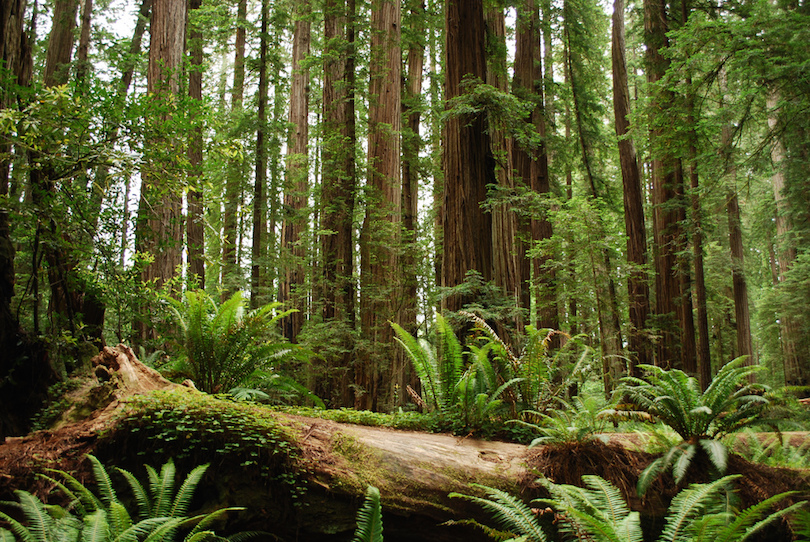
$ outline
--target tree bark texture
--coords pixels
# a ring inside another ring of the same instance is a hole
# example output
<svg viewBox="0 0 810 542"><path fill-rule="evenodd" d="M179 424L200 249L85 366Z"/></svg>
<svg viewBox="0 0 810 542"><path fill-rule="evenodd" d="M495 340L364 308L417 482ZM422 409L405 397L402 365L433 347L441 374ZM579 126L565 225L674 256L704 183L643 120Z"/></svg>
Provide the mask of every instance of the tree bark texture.
<svg viewBox="0 0 810 542"><path fill-rule="evenodd" d="M322 311L323 321L330 324L339 351L331 355L326 361L324 378L319 379L318 394L332 406L354 406L354 398L349 385L355 381L351 365L353 341L351 334L355 324L355 292L353 275L354 257L354 240L353 219L355 204L356 179L354 154L356 145L354 96L355 90L354 28L355 0L326 0L324 7L324 34L326 54L324 55L323 122L322 230L326 232L321 239L323 267L322 272Z"/></svg>
<svg viewBox="0 0 810 542"><path fill-rule="evenodd" d="M366 212L360 238L361 264L360 312L363 337L371 347L361 354L359 363L355 368L355 383L359 392L354 407L375 410L390 385L390 372L401 372L401 367L388 366L393 361L403 364L408 362L403 356L393 356L393 331L388 321L398 322L402 299L401 285L397 276L398 268L402 207L401 163L400 159L401 105L401 68L400 35L401 9L399 0L373 0L371 16L371 51L369 97L368 186L366 192Z"/></svg>
<svg viewBox="0 0 810 542"><path fill-rule="evenodd" d="M43 79L44 85L48 87L66 84L69 78L70 63L74 45L74 31L76 27L76 18L79 4L78 0L56 0L53 10L52 27L48 42Z"/></svg>
<svg viewBox="0 0 810 542"><path fill-rule="evenodd" d="M169 128L176 97L179 91L179 80L184 49L186 18L186 2L182 0L154 0L150 28L150 50L147 77L147 89L158 112L153 119L154 132L147 144L152 149L151 158L142 172L142 183L138 223L140 244L139 251L151 255L154 259L143 269L142 278L146 283L153 282L158 289L175 276L175 272L181 261L183 222L181 199L182 187L182 172L175 168L176 159L171 155L175 146L171 141L177 137ZM141 336L150 336L151 331L147 328L146 333Z"/></svg>
<svg viewBox="0 0 810 542"><path fill-rule="evenodd" d="M784 171L786 150L783 142L777 136L771 148L771 159L774 168L774 172L771 178L776 206L776 215L775 219L777 232L776 249L778 264L778 275L780 283L785 280L785 276L797 257L797 251L790 238L791 233L793 228L789 217L789 204L785 190L785 175ZM796 343L799 332L798 326L791 315L784 314L780 315L782 348L784 357L784 374L786 385L804 385L807 381L807 375L803 374ZM769 128L773 131L778 127L778 106L781 98L777 90L770 90L767 97L768 119Z"/></svg>
<svg viewBox="0 0 810 542"><path fill-rule="evenodd" d="M242 183L244 167L239 157L229 159L226 181L223 221L222 250L222 276L221 280L223 300L228 297L240 287L240 276L237 247L240 234L238 227L238 218L239 208L242 196ZM237 8L236 31L234 51L233 78L233 85L231 97L231 113L234 120L242 114L245 73L245 61L247 0L239 0Z"/></svg>
<svg viewBox="0 0 810 542"><path fill-rule="evenodd" d="M659 125L652 128L650 136L653 147L651 169L652 201L653 205L654 263L656 274L656 311L658 330L661 336L656 349L656 363L662 366L681 368L693 373L694 359L694 327L691 315L691 293L684 289L690 281L677 255L683 251L685 240L682 225L685 214L683 195L683 174L680 160L661 145L665 136L665 128ZM644 0L644 13L647 77L649 83L654 85L663 77L669 62L661 53L668 44L667 33L667 8L663 0ZM660 116L673 105L673 95L665 89L652 88L651 106ZM689 351L692 344L692 357Z"/></svg>
<svg viewBox="0 0 810 542"><path fill-rule="evenodd" d="M81 16L81 20L79 40L76 57L76 79L77 85L81 88L85 86L87 73L90 67L88 61L93 5L93 0L84 0Z"/></svg>
<svg viewBox="0 0 810 542"><path fill-rule="evenodd" d="M525 284L520 274L521 264L525 259L519 256L525 253L525 245L518 246L518 225L515 211L507 203L492 201L491 213L492 219L493 274L494 283L514 302L514 307L518 308L522 306L521 287ZM486 49L491 52L488 58L486 83L505 93L508 92L505 19L503 9L495 5L485 11L486 39ZM506 193L511 193L515 186L515 172L513 171L514 149L513 141L503 129L488 120L488 128L497 184ZM509 333L504 322L495 322L495 329L504 340L510 342ZM522 331L524 323L518 312L514 323L517 330Z"/></svg>
<svg viewBox="0 0 810 542"><path fill-rule="evenodd" d="M417 335L418 287L417 267L421 258L421 250L417 242L417 228L420 172L419 154L422 144L420 132L422 89L425 49L425 0L420 0L413 3L410 14L412 23L411 28L413 34L407 51L407 72L402 79L402 108L405 125L401 136L402 154L402 247L403 293L399 324L411 334ZM407 386L419 391L420 382L409 360L404 358L405 353L399 348L395 355L403 359L394 361L391 373L391 386L390 395L394 400L392 407L404 406L408 401Z"/></svg>
<svg viewBox="0 0 810 542"><path fill-rule="evenodd" d="M188 92L194 112L194 124L189 138L188 153L189 164L186 227L188 258L188 276L203 288L205 284L204 214L204 206L202 186L203 176L203 128L200 116L202 103L203 47L203 33L198 24L190 25L188 36L189 60L189 71ZM201 7L203 0L189 0L188 9L193 12Z"/></svg>
<svg viewBox="0 0 810 542"><path fill-rule="evenodd" d="M487 283L493 276L492 217L481 209L481 203L487 199L487 185L496 183L489 135L486 129L486 119L480 116L472 119L456 117L448 119L444 128L443 168L445 175L442 213L443 249L441 287L452 287L463 283L468 272L477 271ZM462 94L461 81L467 75L483 80L486 76L485 28L482 0L449 0L446 6L445 29L446 36L445 97L448 101ZM442 309L457 311L472 300L464 296L457 295L443 299Z"/></svg>
<svg viewBox="0 0 810 542"><path fill-rule="evenodd" d="M625 53L624 0L614 0L611 49L615 130L617 136L622 177L627 257L629 266L628 287L628 302L630 323L628 336L630 353L628 372L634 376L639 376L639 371L635 369L637 364L648 364L652 362L652 345L648 335L645 331L650 308L649 285L646 274L647 256L646 230L643 203L644 198L634 141L629 135L630 98Z"/></svg>
<svg viewBox="0 0 810 542"><path fill-rule="evenodd" d="M256 158L253 201L251 265L251 308L257 308L263 304L265 293L264 263L266 228L266 208L265 195L267 179L267 151L265 142L267 129L268 75L268 44L269 0L262 0L261 7L262 12L261 19L259 61L259 79L257 93L257 115Z"/></svg>
<svg viewBox="0 0 810 542"><path fill-rule="evenodd" d="M279 287L278 300L297 311L284 319L281 325L282 334L291 341L295 341L303 326L306 313L306 298L303 292L306 280L305 266L307 253L306 238L307 211L309 188L308 176L309 164L308 157L309 71L303 63L310 52L310 38L309 1L296 3L296 19L294 25L292 59L292 82L290 96L289 122L293 129L288 139L284 202L284 220L282 225L280 258L282 275Z"/></svg>

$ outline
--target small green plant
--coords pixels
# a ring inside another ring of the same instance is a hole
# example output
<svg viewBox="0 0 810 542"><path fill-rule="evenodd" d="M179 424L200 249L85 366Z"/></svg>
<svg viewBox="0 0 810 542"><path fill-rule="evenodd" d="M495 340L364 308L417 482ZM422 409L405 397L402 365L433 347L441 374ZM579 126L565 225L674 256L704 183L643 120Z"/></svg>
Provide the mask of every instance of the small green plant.
<svg viewBox="0 0 810 542"><path fill-rule="evenodd" d="M716 375L707 389L702 391L696 379L679 370L667 370L651 365L640 366L647 374L644 378L626 377L615 394L629 398L630 405L607 412L611 416L662 422L673 429L682 440L644 470L639 478L638 491L641 496L661 472L671 468L676 483L683 481L689 467L698 455L706 457L718 476L726 471L728 450L721 440L724 436L756 423L768 401L763 395L764 387L750 382L748 377L758 371L761 367L745 365L745 358L738 358L725 365Z"/></svg>
<svg viewBox="0 0 810 542"><path fill-rule="evenodd" d="M554 523L561 534L569 539L593 542L639 542L643 541L640 514L630 510L621 492L609 482L597 476L587 474L583 479L584 487L553 483L545 479L538 480L552 496L548 499L540 499L533 502L538 508L533 509L519 499L500 490L476 484L472 485L487 494L483 497L451 493L451 497L462 498L479 504L494 515L497 522L509 531L513 541L540 542L553 538L554 533L544 531L538 516L541 508L554 509ZM778 494L742 511L737 511L729 505L728 488L741 475L731 475L706 484L694 484L680 491L673 499L667 513L664 527L656 542L743 542L774 521L796 512L806 505L806 500L768 514L769 510L795 492ZM487 528L487 532L502 534Z"/></svg>
<svg viewBox="0 0 810 542"><path fill-rule="evenodd" d="M167 297L176 321L182 331L181 349L189 366L191 377L198 389L210 393L224 392L241 385L256 371L268 367L270 363L304 354L300 348L281 339L271 340L270 333L279 320L288 315L293 311L277 312L280 303L270 303L254 310L246 310L242 292L237 292L221 305L203 290L186 291L180 300Z"/></svg>
<svg viewBox="0 0 810 542"><path fill-rule="evenodd" d="M725 443L737 453L752 462L774 467L797 469L810 469L810 441L804 440L799 446L791 445L791 436L787 434L774 434L763 441L757 432L747 427L742 431L726 438Z"/></svg>
<svg viewBox="0 0 810 542"><path fill-rule="evenodd" d="M382 513L379 489L370 485L366 491L364 502L357 514L357 527L354 535L353 542L383 542L383 536Z"/></svg>
<svg viewBox="0 0 810 542"><path fill-rule="evenodd" d="M550 409L545 412L531 411L526 411L522 414L530 419L540 420L539 424L525 421L518 422L531 428L540 435L531 442L530 447L539 445L558 444L584 443L596 438L598 434L603 432L608 422L605 417L600 417L599 413L604 406L596 399L576 396L570 402L560 398L556 399L560 407Z"/></svg>
<svg viewBox="0 0 810 542"><path fill-rule="evenodd" d="M43 504L36 496L21 490L14 492L19 501L1 503L20 509L26 522L20 522L0 511L0 517L10 524L12 532L23 542L77 542L126 542L146 539L151 542L170 542L178 539L178 532L185 531L184 542L197 542L223 539L210 530L211 526L229 512L244 509L235 507L220 509L210 513L189 517L187 513L195 490L209 465L196 467L186 478L178 491L174 491L176 470L172 461L165 463L159 473L151 466L146 467L149 477L148 491L129 471L116 469L127 481L137 504L138 512L134 516L119 499L107 470L96 457L88 454L87 458L91 463L98 494L94 493L73 476L63 471L54 470L60 479L46 476L70 501L67 507ZM9 531L0 528L0 540L5 540Z"/></svg>

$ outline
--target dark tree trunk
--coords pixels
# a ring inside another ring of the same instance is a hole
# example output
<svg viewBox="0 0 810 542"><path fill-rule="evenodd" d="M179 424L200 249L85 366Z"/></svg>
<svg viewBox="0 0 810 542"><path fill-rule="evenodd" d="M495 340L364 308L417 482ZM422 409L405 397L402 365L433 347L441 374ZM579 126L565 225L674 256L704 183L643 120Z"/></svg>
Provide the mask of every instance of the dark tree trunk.
<svg viewBox="0 0 810 542"><path fill-rule="evenodd" d="M242 194L243 165L239 157L229 160L227 172L224 207L222 245L222 275L221 282L223 299L227 298L241 286L237 246L240 234L238 227L238 215ZM235 46L234 52L233 83L231 106L232 115L234 119L242 113L245 73L245 52L246 34L247 0L239 0L237 10Z"/></svg>
<svg viewBox="0 0 810 542"><path fill-rule="evenodd" d="M377 410L389 388L391 371L402 368L389 366L393 355L393 330L387 321L398 322L402 292L400 278L397 274L400 238L402 193L400 163L401 100L400 5L399 0L373 0L371 15L371 48L369 98L368 187L366 191L366 212L359 243L361 252L361 278L360 301L361 329L366 343L373 346L361 354L359 362L355 368L355 382L358 392L355 402L355 408ZM407 361L399 355L396 359L400 364Z"/></svg>
<svg viewBox="0 0 810 542"><path fill-rule="evenodd" d="M487 185L496 183L491 145L485 119L482 115L472 119L455 116L447 120L444 130L443 169L445 174L442 212L443 250L441 287L454 287L464 282L468 272L477 271L486 283L493 279L492 215L481 210L481 203L487 199ZM446 6L445 99L450 100L462 94L461 82L466 75L484 80L487 75L483 0L449 0ZM473 300L470 296L454 295L443 300L443 309L456 311Z"/></svg>
<svg viewBox="0 0 810 542"><path fill-rule="evenodd" d="M257 104L256 166L255 170L252 225L253 236L252 241L251 264L251 308L257 308L263 304L265 297L265 282L263 270L264 266L263 257L265 252L266 218L265 186L267 181L267 152L265 143L267 127L268 77L268 40L269 0L262 0L259 63L259 75Z"/></svg>
<svg viewBox="0 0 810 542"><path fill-rule="evenodd" d="M188 273L190 281L203 288L205 284L204 216L204 205L202 188L203 162L203 127L200 117L202 104L203 36L202 29L195 23L189 30L189 84L188 91L192 106L195 108L194 123L189 140L188 153L189 166L188 181L187 221L186 227L188 258ZM202 4L202 0L189 0L189 11L198 10Z"/></svg>
<svg viewBox="0 0 810 542"><path fill-rule="evenodd" d="M287 164L284 200L284 217L281 236L281 278L277 300L298 311L283 319L282 332L290 341L295 341L303 326L306 313L306 295L300 290L305 287L305 269L307 249L305 245L307 217L306 209L309 190L308 175L308 123L309 71L303 64L310 51L309 1L297 3L293 39L292 72L293 76L290 97L289 119L292 129L288 142Z"/></svg>
<svg viewBox="0 0 810 542"><path fill-rule="evenodd" d="M417 267L420 257L420 249L417 239L417 227L420 171L419 162L419 152L422 146L420 131L421 114L418 105L421 98L425 48L425 1L421 0L414 3L411 9L411 29L412 35L407 54L407 74L402 78L403 90L402 109L405 122L401 143L402 147L402 248L403 290L402 307L400 313L400 325L411 334L416 335L417 331L418 297L418 286ZM395 358L391 373L391 397L396 399L393 407L403 406L410 401L406 391L408 386L415 390L419 390L419 380L409 360L405 358L403 350L398 348L394 354Z"/></svg>
<svg viewBox="0 0 810 542"><path fill-rule="evenodd" d="M620 164L622 175L625 218L625 230L627 238L627 259L630 269L628 279L628 298L630 325L628 334L630 355L628 371L632 376L639 376L639 372L635 368L637 364L648 364L652 362L652 345L645 331L650 308L649 293L649 286L646 276L647 256L646 233L643 203L643 192L634 141L628 136L629 128L630 101L625 54L624 0L614 0L611 49L612 55L613 95L615 126L618 141Z"/></svg>
<svg viewBox="0 0 810 542"><path fill-rule="evenodd" d="M355 381L351 365L353 342L352 332L355 325L355 291L353 278L354 250L353 220L356 184L355 165L355 59L354 55L355 17L355 0L326 0L324 7L324 36L328 54L324 55L324 78L323 99L324 117L323 128L324 132L322 190L322 230L330 232L321 237L323 268L322 301L323 321L329 324L334 334L338 353L331 354L324 367L325 377L320 379L318 393L332 406L354 406L354 398L349 385Z"/></svg>

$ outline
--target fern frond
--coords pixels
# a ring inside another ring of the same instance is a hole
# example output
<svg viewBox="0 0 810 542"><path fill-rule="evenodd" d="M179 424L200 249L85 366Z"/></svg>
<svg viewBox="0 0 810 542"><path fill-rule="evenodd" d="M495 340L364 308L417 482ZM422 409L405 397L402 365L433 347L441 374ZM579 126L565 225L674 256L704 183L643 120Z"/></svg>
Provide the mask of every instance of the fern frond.
<svg viewBox="0 0 810 542"><path fill-rule="evenodd" d="M8 523L12 531L20 540L20 542L45 542L44 538L39 538L24 525L16 519L1 511L0 512L0 519ZM14 505L19 508L19 503L13 503L3 502L3 504Z"/></svg>
<svg viewBox="0 0 810 542"><path fill-rule="evenodd" d="M53 522L52 518L48 514L44 504L35 495L23 490L15 490L14 493L20 504L20 508L25 518L28 530L37 542L51 542L51 529Z"/></svg>
<svg viewBox="0 0 810 542"><path fill-rule="evenodd" d="M114 490L108 473L104 466L96 457L91 454L87 454L86 458L91 462L92 468L97 485L101 500L108 508L113 502L117 502L117 497Z"/></svg>
<svg viewBox="0 0 810 542"><path fill-rule="evenodd" d="M10 531L4 528L0 528L0 542L16 542L16 540L13 533Z"/></svg>
<svg viewBox="0 0 810 542"><path fill-rule="evenodd" d="M352 542L383 542L383 534L382 517L379 490L373 486L368 486L364 502L357 514L357 528Z"/></svg>
<svg viewBox="0 0 810 542"><path fill-rule="evenodd" d="M476 503L493 515L496 521L505 528L520 535L524 535L532 542L544 542L546 537L530 507L517 498L501 490L478 484L471 484L471 486L482 490L487 494L487 498L473 496L456 493L448 494L452 498L461 498Z"/></svg>
<svg viewBox="0 0 810 542"><path fill-rule="evenodd" d="M659 539L660 542L680 542L689 540L688 528L710 505L719 492L723 491L729 482L740 477L740 475L730 475L707 484L694 484L679 492L673 499L668 511L663 531Z"/></svg>
<svg viewBox="0 0 810 542"><path fill-rule="evenodd" d="M208 468L210 464L205 464L197 467L188 474L180 489L176 494L170 516L175 517L184 516L187 512L192 500L195 491L198 485Z"/></svg>
<svg viewBox="0 0 810 542"><path fill-rule="evenodd" d="M139 480L130 472L124 469L119 468L115 469L125 478L135 498L138 509L138 519L144 519L150 516L152 507L148 494Z"/></svg>
<svg viewBox="0 0 810 542"><path fill-rule="evenodd" d="M172 498L174 491L174 487L176 470L173 462L170 458L161 468L160 474L157 480L157 484L152 487L154 509L152 513L153 516L170 516L170 512L172 504Z"/></svg>
<svg viewBox="0 0 810 542"><path fill-rule="evenodd" d="M107 513L103 510L97 510L84 517L84 524L81 538L82 542L109 542L111 533L107 518Z"/></svg>

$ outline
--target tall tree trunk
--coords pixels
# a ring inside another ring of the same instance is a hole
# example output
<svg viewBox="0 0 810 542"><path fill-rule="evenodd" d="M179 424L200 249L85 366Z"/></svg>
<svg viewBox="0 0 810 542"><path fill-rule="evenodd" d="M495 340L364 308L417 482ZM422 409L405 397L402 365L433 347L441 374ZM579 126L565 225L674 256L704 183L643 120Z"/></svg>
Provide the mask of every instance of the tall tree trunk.
<svg viewBox="0 0 810 542"><path fill-rule="evenodd" d="M482 115L472 119L455 116L447 120L444 130L443 169L445 174L442 219L443 232L442 287L454 287L464 282L469 271L479 272L485 282L493 279L492 216L481 209L481 203L487 199L487 185L496 183L490 141L485 119ZM462 94L461 80L468 75L484 80L487 75L483 0L448 0L445 9L445 99L449 101ZM474 299L469 296L455 295L442 300L443 308L455 312Z"/></svg>
<svg viewBox="0 0 810 542"><path fill-rule="evenodd" d="M522 302L528 300L528 288L525 300L521 298L522 289L529 277L528 272L529 261L524 256L526 249L525 243L518 245L518 224L515 210L509 204L496 199L491 208L492 222L493 278L494 282L514 304L515 309L530 307ZM487 59L487 72L486 83L505 93L509 88L507 69L505 19L503 9L497 6L492 6L485 10L486 38L486 47L490 54ZM507 193L512 193L515 186L513 140L499 127L489 122L487 129L490 136L491 148L497 185ZM498 321L494 326L498 334L509 344L511 339L506 323ZM525 324L518 311L514 323L516 332L522 332ZM521 276L522 262L526 262L526 276ZM524 229L528 230L528 220Z"/></svg>
<svg viewBox="0 0 810 542"><path fill-rule="evenodd" d="M83 6L81 17L81 22L79 40L76 57L76 83L79 88L85 87L87 74L90 66L88 62L89 46L91 30L91 24L93 8L93 0L85 0Z"/></svg>
<svg viewBox="0 0 810 542"><path fill-rule="evenodd" d="M188 258L188 274L191 281L203 289L205 285L204 211L204 205L202 188L203 174L203 128L201 119L202 97L203 53L203 32L197 23L189 29L189 74L188 93L192 104L194 125L191 130L188 148L189 171L188 176L187 217L186 227ZM203 0L189 0L188 9L193 12L201 7Z"/></svg>
<svg viewBox="0 0 810 542"><path fill-rule="evenodd" d="M238 224L239 205L242 197L242 183L244 167L241 159L237 157L229 160L226 180L223 223L222 248L222 293L223 299L228 297L241 286L237 245L240 235ZM238 125L237 118L242 114L245 73L245 56L247 4L247 0L239 0L237 9L236 30L233 73L233 84L231 106L231 112L234 123Z"/></svg>
<svg viewBox="0 0 810 542"><path fill-rule="evenodd" d="M283 335L294 342L302 328L306 312L305 295L302 291L305 286L305 269L307 248L305 244L309 187L308 134L308 123L309 71L304 63L310 51L310 8L308 0L296 3L296 19L294 25L292 67L293 76L290 97L289 122L293 129L288 139L287 163L284 200L284 220L282 226L280 259L281 271L278 300L297 311L284 319L281 326Z"/></svg>
<svg viewBox="0 0 810 542"><path fill-rule="evenodd" d="M636 368L637 364L648 364L652 362L652 345L645 331L650 308L649 293L649 286L646 276L647 256L646 233L643 203L643 192L634 141L629 136L629 126L630 102L625 51L624 0L614 0L611 48L615 129L618 139L619 156L622 175L625 224L625 231L627 239L627 260L630 268L628 279L628 299L630 323L628 336L630 354L628 372L634 376L639 376L639 372Z"/></svg>
<svg viewBox="0 0 810 542"><path fill-rule="evenodd" d="M69 77L70 63L74 45L74 31L76 27L76 18L79 4L77 0L56 0L53 10L52 27L48 42L43 79L45 87L67 84Z"/></svg>
<svg viewBox="0 0 810 542"><path fill-rule="evenodd" d="M268 76L268 44L269 0L262 0L261 7L260 49L259 56L259 79L257 93L257 121L255 178L254 180L251 267L251 307L255 309L262 305L265 298L265 282L263 270L264 265L263 258L265 251L266 217L265 187L267 180L267 151L265 143L267 128Z"/></svg>
<svg viewBox="0 0 810 542"><path fill-rule="evenodd" d="M322 231L328 232L321 237L323 266L323 320L334 334L335 352L326 360L325 377L320 380L318 392L331 406L354 406L350 385L355 381L351 366L353 342L352 332L355 326L355 292L353 275L354 259L353 219L355 204L356 179L354 154L356 145L354 96L355 90L355 0L326 0L324 7L324 37L325 41L323 98L324 118L323 126Z"/></svg>
<svg viewBox="0 0 810 542"><path fill-rule="evenodd" d="M360 238L361 264L360 314L363 337L371 347L365 352L355 370L355 385L365 393L358 394L355 404L357 408L376 410L382 399L381 395L389 389L391 371L401 368L388 366L392 358L393 334L389 321L400 322L399 310L402 298L401 279L397 274L401 236L402 194L400 158L401 106L401 63L400 36L401 9L399 0L373 0L371 6L371 48L369 98L368 185L366 192L366 212ZM397 357L400 363L407 362L403 357Z"/></svg>
<svg viewBox="0 0 810 542"><path fill-rule="evenodd" d="M175 142L170 130L166 130L172 119L171 111L179 91L179 77L182 65L186 20L186 2L182 0L154 0L151 19L149 64L147 74L147 89L157 112L153 120L156 124L154 133L147 142L149 159L142 171L142 182L136 235L139 252L152 255L153 260L145 266L142 272L142 280L146 283L153 283L158 289L174 277L181 262L183 223L181 199L181 182L182 172L174 168L171 154ZM148 327L142 329L141 338L153 337L153 331ZM144 314L145 319L148 325L150 315Z"/></svg>
<svg viewBox="0 0 810 542"><path fill-rule="evenodd" d="M686 246L682 224L685 217L685 207L683 199L683 173L680 161L672 152L672 146L666 144L664 128L656 127L651 132L652 153L651 176L653 212L654 252L654 263L656 274L656 313L661 337L657 346L656 363L662 366L682 368L690 373L696 370L695 350L689 273L678 256ZM644 0L644 15L647 77L649 84L654 85L663 77L669 63L661 52L668 46L667 6L663 0ZM673 108L673 97L670 90L652 87L651 107L661 115Z"/></svg>
<svg viewBox="0 0 810 542"><path fill-rule="evenodd" d="M780 284L785 280L786 274L793 264L797 256L797 251L790 237L792 230L792 226L789 216L789 204L785 191L785 146L780 138L776 137L771 148L771 160L773 164L774 172L771 178L776 206L776 218L778 274ZM786 385L805 385L807 377L802 370L802 364L798 354L796 342L799 335L799 327L790 314L780 315L781 336L784 361L784 376ZM780 98L778 91L771 89L767 97L768 119L769 129L774 132L779 123L777 114Z"/></svg>
<svg viewBox="0 0 810 542"><path fill-rule="evenodd" d="M403 293L399 324L414 336L417 332L418 296L418 285L417 268L421 251L417 239L417 228L420 172L419 153L422 146L420 132L422 88L425 48L425 0L416 0L411 7L410 20L411 36L407 54L407 72L402 79L402 114L405 124L401 138L402 152L402 247ZM410 400L406 391L408 386L415 390L419 390L419 379L402 348L397 348L394 353L390 394L395 400L393 407L403 406Z"/></svg>

